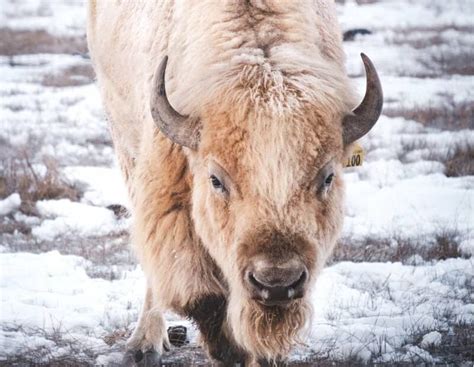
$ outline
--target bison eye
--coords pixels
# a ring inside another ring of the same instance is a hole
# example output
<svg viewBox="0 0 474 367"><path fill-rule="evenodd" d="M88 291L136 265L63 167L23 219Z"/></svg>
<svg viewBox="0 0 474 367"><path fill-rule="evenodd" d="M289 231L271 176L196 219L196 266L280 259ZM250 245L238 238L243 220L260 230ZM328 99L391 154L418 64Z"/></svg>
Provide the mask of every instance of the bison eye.
<svg viewBox="0 0 474 367"><path fill-rule="evenodd" d="M214 188L215 189L222 192L226 192L227 191L224 185L215 175L211 175L210 178L211 183Z"/></svg>
<svg viewBox="0 0 474 367"><path fill-rule="evenodd" d="M329 187L331 184L334 178L334 173L329 174L325 179L324 184L325 187Z"/></svg>

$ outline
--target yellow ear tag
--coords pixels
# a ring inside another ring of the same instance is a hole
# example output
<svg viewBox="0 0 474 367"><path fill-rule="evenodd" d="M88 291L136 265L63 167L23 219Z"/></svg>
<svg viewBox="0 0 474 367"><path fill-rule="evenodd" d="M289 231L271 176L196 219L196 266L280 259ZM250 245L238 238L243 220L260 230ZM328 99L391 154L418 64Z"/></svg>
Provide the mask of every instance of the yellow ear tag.
<svg viewBox="0 0 474 367"><path fill-rule="evenodd" d="M345 158L344 167L353 167L362 166L365 154L364 150L363 149L358 143L354 143L352 146L352 151L349 156Z"/></svg>

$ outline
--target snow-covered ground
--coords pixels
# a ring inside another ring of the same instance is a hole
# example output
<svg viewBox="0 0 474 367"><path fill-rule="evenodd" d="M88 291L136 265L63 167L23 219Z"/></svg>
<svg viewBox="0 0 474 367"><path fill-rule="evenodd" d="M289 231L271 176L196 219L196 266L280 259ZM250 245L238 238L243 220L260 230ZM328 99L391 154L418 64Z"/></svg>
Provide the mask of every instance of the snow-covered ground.
<svg viewBox="0 0 474 367"><path fill-rule="evenodd" d="M364 166L346 170L347 204L344 233L331 264L324 270L313 293L315 318L304 345L294 352L291 361L386 363L444 363L473 365L474 357L474 139L474 3L470 0L395 0L361 1L347 0L338 6L343 29L366 28L373 33L345 43L348 70L361 92L365 86L359 52L366 52L378 67L385 93L385 112L378 124L361 142L367 152ZM129 252L127 198L114 157L107 126L88 58L84 53L85 7L82 0L49 1L45 0L0 0L0 300L0 364L56 361L60 364L112 364L120 359L124 341L133 328L144 296L144 276ZM169 360L206 363L195 347L198 334L192 324L169 313L168 324L188 327L189 346L171 352Z"/></svg>

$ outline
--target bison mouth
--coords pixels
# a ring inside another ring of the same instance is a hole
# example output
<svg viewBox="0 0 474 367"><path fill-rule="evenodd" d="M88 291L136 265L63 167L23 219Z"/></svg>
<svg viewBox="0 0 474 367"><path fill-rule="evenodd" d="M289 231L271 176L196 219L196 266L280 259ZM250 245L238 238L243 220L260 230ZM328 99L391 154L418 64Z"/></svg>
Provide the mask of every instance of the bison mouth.
<svg viewBox="0 0 474 367"><path fill-rule="evenodd" d="M258 278L253 272L248 272L246 277L248 286L252 299L256 301L260 304L266 307L272 307L276 306L285 307L294 301L303 297L305 292L305 286L308 276L306 270L303 270L296 278L274 284L270 284L270 283Z"/></svg>

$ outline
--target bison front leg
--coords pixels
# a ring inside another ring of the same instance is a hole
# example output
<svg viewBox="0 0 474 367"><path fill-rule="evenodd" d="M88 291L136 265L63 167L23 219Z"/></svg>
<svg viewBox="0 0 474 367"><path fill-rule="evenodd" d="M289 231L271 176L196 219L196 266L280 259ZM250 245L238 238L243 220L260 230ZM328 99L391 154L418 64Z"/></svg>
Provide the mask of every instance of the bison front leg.
<svg viewBox="0 0 474 367"><path fill-rule="evenodd" d="M129 366L149 366L160 365L161 361L161 356L164 350L168 350L170 346L166 329L165 321L162 314L161 310L154 305L152 290L147 288L145 300L138 323L133 333L127 342L126 346L127 350L124 360L124 365Z"/></svg>
<svg viewBox="0 0 474 367"><path fill-rule="evenodd" d="M246 358L244 352L237 347L235 345L228 336L226 324L226 317L227 301L224 295L217 295L204 295L186 306L184 310L185 314L193 320L197 325L201 333L201 338L209 355L213 360L214 366L232 366L240 363L242 366Z"/></svg>

